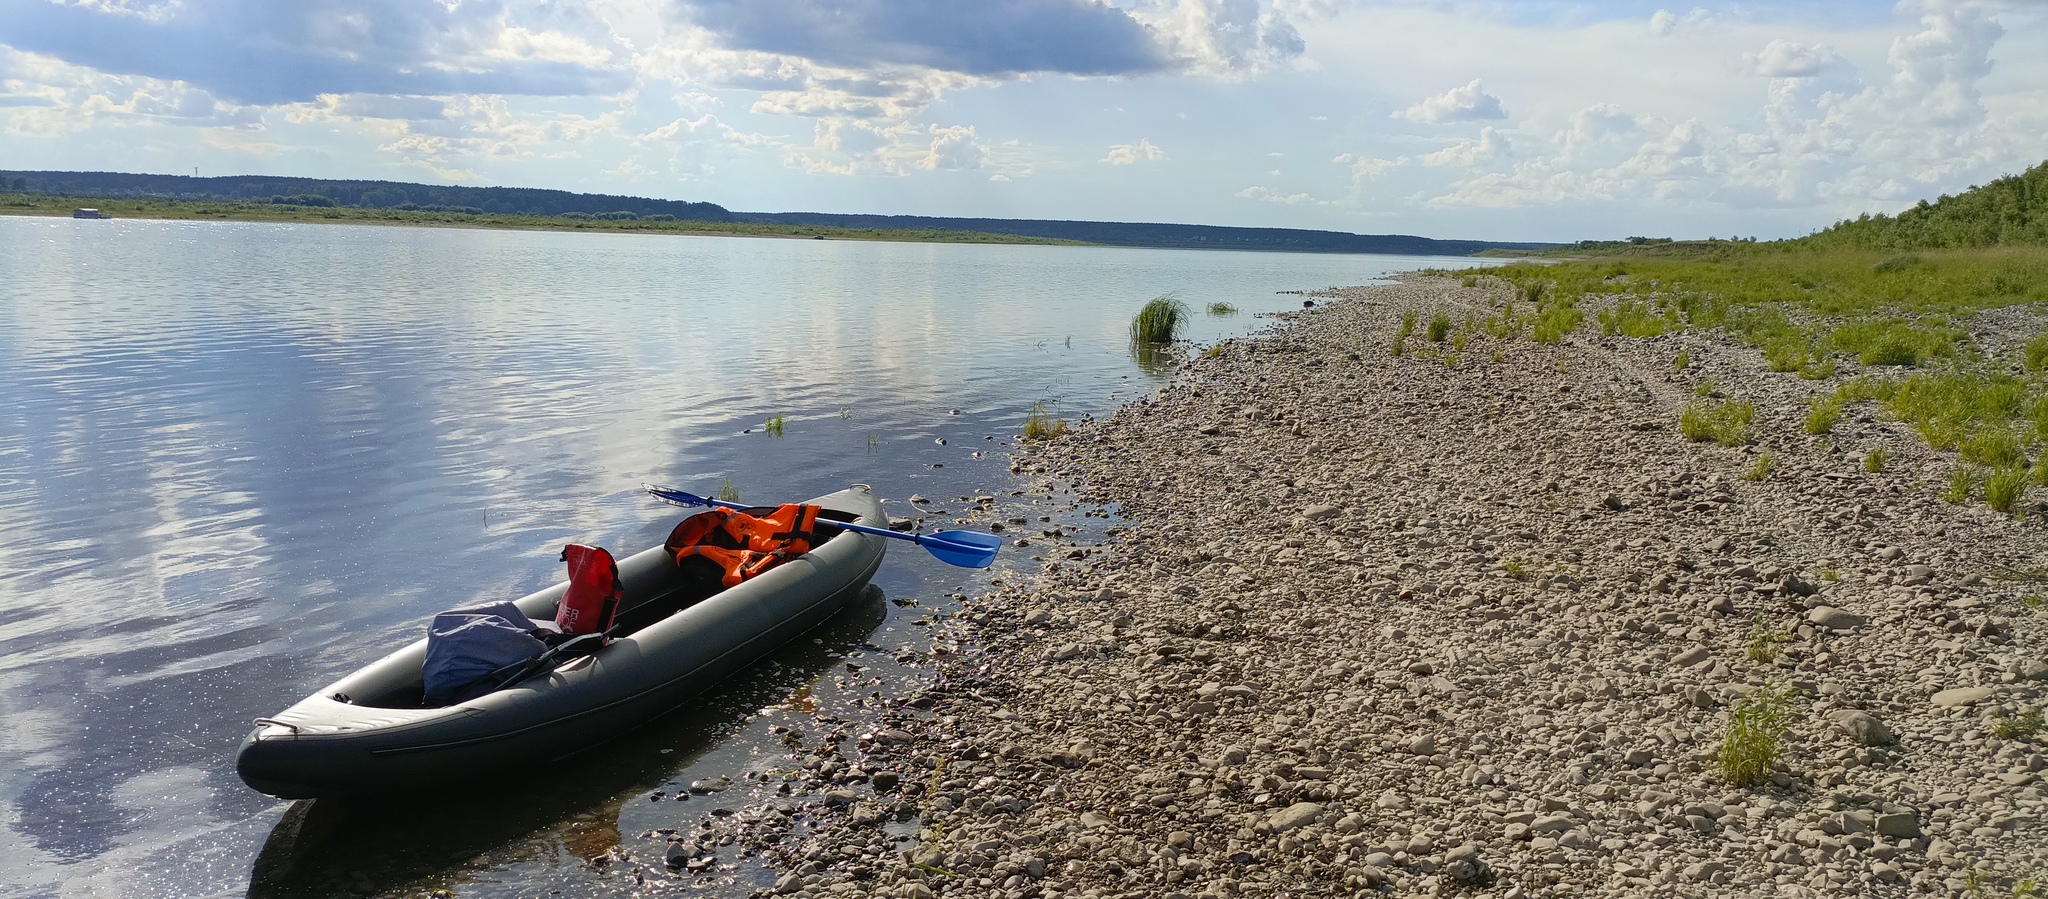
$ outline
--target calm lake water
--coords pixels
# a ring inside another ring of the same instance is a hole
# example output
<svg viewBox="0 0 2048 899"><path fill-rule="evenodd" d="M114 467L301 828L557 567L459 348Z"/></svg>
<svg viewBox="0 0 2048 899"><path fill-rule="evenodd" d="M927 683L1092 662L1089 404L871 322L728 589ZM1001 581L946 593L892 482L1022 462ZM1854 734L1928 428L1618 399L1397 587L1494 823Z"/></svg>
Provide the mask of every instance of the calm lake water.
<svg viewBox="0 0 2048 899"><path fill-rule="evenodd" d="M1144 300L1171 291L1197 310L1190 337L1203 342L1260 328L1253 314L1301 307L1279 291L1366 283L1386 273L1471 259L956 245L0 217L0 716L0 896L414 895L425 886L455 885L463 896L592 895L633 887L624 866L586 863L606 851L660 862L650 829L688 826L714 802L646 803L652 791L685 778L741 772L778 752L761 709L854 711L862 691L914 676L881 653L928 638L915 621L989 577L948 568L907 544L894 546L876 584L899 605L872 598L702 701L583 758L575 772L405 805L288 804L249 791L234 775L231 756L251 723L417 635L433 611L479 600L515 597L559 579L561 544L589 541L629 553L659 542L682 513L641 496L643 481L713 492L728 482L749 501L797 500L865 481L893 500L1014 489L1005 449L1035 403L1069 417L1103 413L1157 384L1128 354L1127 322ZM856 656L872 679L849 678L840 662ZM1237 305L1237 316L1203 315L1211 301Z"/></svg>

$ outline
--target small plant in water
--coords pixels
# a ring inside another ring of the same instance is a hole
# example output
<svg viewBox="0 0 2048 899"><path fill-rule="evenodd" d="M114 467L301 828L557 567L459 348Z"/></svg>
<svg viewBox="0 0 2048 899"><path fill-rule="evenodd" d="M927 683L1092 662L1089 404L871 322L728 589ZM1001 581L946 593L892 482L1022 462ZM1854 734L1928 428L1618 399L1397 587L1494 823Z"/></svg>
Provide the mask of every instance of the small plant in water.
<svg viewBox="0 0 2048 899"><path fill-rule="evenodd" d="M1766 664L1776 663L1782 652L1782 647L1788 638L1786 632L1770 625L1764 615L1760 613L1753 618L1745 648L1746 656L1755 662Z"/></svg>
<svg viewBox="0 0 2048 899"><path fill-rule="evenodd" d="M2044 726L2044 718L2042 712L2037 709L2028 711L2016 717L1997 716L1991 720L1993 734L2003 739L2017 739L2030 738L2041 732Z"/></svg>
<svg viewBox="0 0 2048 899"><path fill-rule="evenodd" d="M1178 335L1181 326L1189 314L1188 307L1170 295L1163 295L1148 302L1133 319L1131 326L1131 338L1136 342L1156 344L1172 342Z"/></svg>
<svg viewBox="0 0 2048 899"><path fill-rule="evenodd" d="M1863 466L1866 471L1872 473L1880 473L1886 470L1889 458L1888 451L1884 445L1878 445L1869 450L1864 459Z"/></svg>
<svg viewBox="0 0 2048 899"><path fill-rule="evenodd" d="M1207 305L1207 311L1210 316L1220 317L1234 315L1239 311L1237 307L1227 302L1213 302Z"/></svg>
<svg viewBox="0 0 2048 899"><path fill-rule="evenodd" d="M1789 691L1777 685L1768 685L1736 701L1731 709L1729 724L1717 757L1717 768L1724 780L1739 786L1750 786L1765 782L1782 754L1781 743L1790 723Z"/></svg>
<svg viewBox="0 0 2048 899"><path fill-rule="evenodd" d="M1068 422L1062 418L1057 419L1044 407L1043 403L1035 403L1026 419L1022 436L1028 440L1038 440L1055 438L1068 433Z"/></svg>
<svg viewBox="0 0 2048 899"><path fill-rule="evenodd" d="M740 499L740 494L729 479L723 479L722 484L715 498L728 502L738 502Z"/></svg>
<svg viewBox="0 0 2048 899"><path fill-rule="evenodd" d="M878 451L881 445L881 441L878 435L870 433L867 436L867 453L872 454Z"/></svg>
<svg viewBox="0 0 2048 899"><path fill-rule="evenodd" d="M764 423L763 428L766 433L771 437L780 438L784 436L784 425L785 421L783 416L777 415Z"/></svg>
<svg viewBox="0 0 2048 899"><path fill-rule="evenodd" d="M1773 458L1772 454L1764 453L1759 455L1750 468L1744 473L1743 478L1748 481L1757 482L1767 480L1770 476L1772 468Z"/></svg>

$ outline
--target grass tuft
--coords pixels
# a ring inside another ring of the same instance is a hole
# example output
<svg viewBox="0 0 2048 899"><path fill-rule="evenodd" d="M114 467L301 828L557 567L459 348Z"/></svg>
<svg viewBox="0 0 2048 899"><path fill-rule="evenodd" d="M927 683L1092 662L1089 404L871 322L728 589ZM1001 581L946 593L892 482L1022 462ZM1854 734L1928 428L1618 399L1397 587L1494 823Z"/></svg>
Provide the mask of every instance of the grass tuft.
<svg viewBox="0 0 2048 899"><path fill-rule="evenodd" d="M1984 483L1984 492L1987 505L1998 512L2010 514L2020 507L2029 487L2029 473L2024 467L2013 466L1994 469Z"/></svg>
<svg viewBox="0 0 2048 899"><path fill-rule="evenodd" d="M784 436L785 418L781 415L777 415L764 423L763 429L770 437L780 438Z"/></svg>
<svg viewBox="0 0 2048 899"><path fill-rule="evenodd" d="M1561 343L1564 337L1575 331L1584 320L1584 315L1571 300L1561 300L1539 306L1532 329L1531 339L1539 343L1554 344Z"/></svg>
<svg viewBox="0 0 2048 899"><path fill-rule="evenodd" d="M1881 473L1886 469L1889 458L1888 449L1883 445L1879 445L1872 448L1866 455L1863 462L1864 471L1872 473Z"/></svg>
<svg viewBox="0 0 2048 899"><path fill-rule="evenodd" d="M1736 701L1731 709L1728 729L1723 739L1717 759L1717 767L1724 780L1739 786L1758 785L1766 780L1782 754L1782 742L1790 723L1790 691L1772 684Z"/></svg>
<svg viewBox="0 0 2048 899"><path fill-rule="evenodd" d="M1745 652L1748 658L1755 662L1769 664L1775 663L1781 654L1783 645L1788 639L1785 631L1771 626L1761 613L1753 618L1745 646Z"/></svg>
<svg viewBox="0 0 2048 899"><path fill-rule="evenodd" d="M1767 480L1771 475L1773 463L1773 456L1769 453L1764 453L1759 455L1753 464L1743 475L1743 479L1752 482L1759 482Z"/></svg>
<svg viewBox="0 0 2048 899"><path fill-rule="evenodd" d="M1983 472L1974 466L1958 465L1950 473L1948 486L1942 497L1949 503L1959 505L1966 503L1983 479Z"/></svg>
<svg viewBox="0 0 2048 899"><path fill-rule="evenodd" d="M1696 442L1714 442L1725 447L1745 445L1751 440L1750 430L1755 411L1752 403L1732 400L1716 404L1705 400L1694 400L1682 410L1680 418L1680 431L1687 439Z"/></svg>
<svg viewBox="0 0 2048 899"><path fill-rule="evenodd" d="M1673 364L1673 368L1674 372L1682 372L1689 366L1690 360L1689 352L1681 351L1674 357Z"/></svg>
<svg viewBox="0 0 2048 899"><path fill-rule="evenodd" d="M1240 310L1228 302L1211 302L1206 308L1208 315L1216 317L1223 317L1237 314Z"/></svg>
<svg viewBox="0 0 2048 899"><path fill-rule="evenodd" d="M1433 343L1441 343L1449 336L1453 325L1452 321L1447 315L1440 313L1433 317L1427 326L1426 333L1427 339Z"/></svg>
<svg viewBox="0 0 2048 899"><path fill-rule="evenodd" d="M1183 324L1190 314L1188 307L1169 294L1160 296L1146 303L1132 321L1130 329L1131 338L1138 343L1156 344L1169 343L1176 339Z"/></svg>
<svg viewBox="0 0 2048 899"><path fill-rule="evenodd" d="M2016 717L1999 716L1992 720L1992 732L1998 737L2004 739L2017 739L2030 738L2041 732L2045 724L2042 712L2038 710L2030 710Z"/></svg>
<svg viewBox="0 0 2048 899"><path fill-rule="evenodd" d="M1814 435L1829 434L1843 411L1844 404L1840 396L1816 397L1811 403L1805 422L1805 432Z"/></svg>
<svg viewBox="0 0 2048 899"><path fill-rule="evenodd" d="M1062 418L1056 418L1044 407L1043 403L1035 403L1025 421L1022 437L1028 440L1043 440L1056 438L1069 433L1068 422Z"/></svg>
<svg viewBox="0 0 2048 899"><path fill-rule="evenodd" d="M729 479L723 479L721 487L717 492L715 498L728 502L738 502L740 499L740 494Z"/></svg>

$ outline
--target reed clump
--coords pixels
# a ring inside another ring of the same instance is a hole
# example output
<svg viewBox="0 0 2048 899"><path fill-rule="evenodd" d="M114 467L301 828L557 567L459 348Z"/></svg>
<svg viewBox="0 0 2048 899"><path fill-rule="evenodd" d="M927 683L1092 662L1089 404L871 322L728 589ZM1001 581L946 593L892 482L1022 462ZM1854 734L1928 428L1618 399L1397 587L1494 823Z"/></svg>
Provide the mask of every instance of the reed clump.
<svg viewBox="0 0 2048 899"><path fill-rule="evenodd" d="M1134 318L1130 327L1131 339L1139 343L1152 344L1170 343L1178 337L1180 329L1190 314L1188 307L1171 295L1162 295L1146 303Z"/></svg>
<svg viewBox="0 0 2048 899"><path fill-rule="evenodd" d="M1025 420L1022 436L1028 440L1045 440L1059 437L1069 433L1068 422L1063 418L1058 418L1046 409L1043 403L1035 403Z"/></svg>

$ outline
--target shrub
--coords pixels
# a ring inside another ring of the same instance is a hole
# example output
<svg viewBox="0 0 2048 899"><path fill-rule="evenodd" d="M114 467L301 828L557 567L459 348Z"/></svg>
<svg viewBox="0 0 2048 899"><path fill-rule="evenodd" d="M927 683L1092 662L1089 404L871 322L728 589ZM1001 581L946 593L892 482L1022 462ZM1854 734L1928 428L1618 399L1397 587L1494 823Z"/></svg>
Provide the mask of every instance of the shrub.
<svg viewBox="0 0 2048 899"><path fill-rule="evenodd" d="M1176 338L1182 325L1189 314L1189 307L1169 295L1164 295L1147 302L1132 321L1130 331L1132 339L1137 342L1155 344L1172 342Z"/></svg>
<svg viewBox="0 0 2048 899"><path fill-rule="evenodd" d="M1680 418L1681 433L1689 440L1696 442L1712 441L1726 447L1745 445L1750 441L1750 426L1754 416L1754 407L1751 403L1730 400L1719 404L1703 401L1693 401L1682 410Z"/></svg>
<svg viewBox="0 0 2048 899"><path fill-rule="evenodd" d="M1717 759L1717 767L1724 780L1739 786L1756 785L1766 780L1782 754L1781 742L1790 723L1789 691L1774 685L1764 687L1736 701L1731 709L1728 729L1723 739Z"/></svg>

